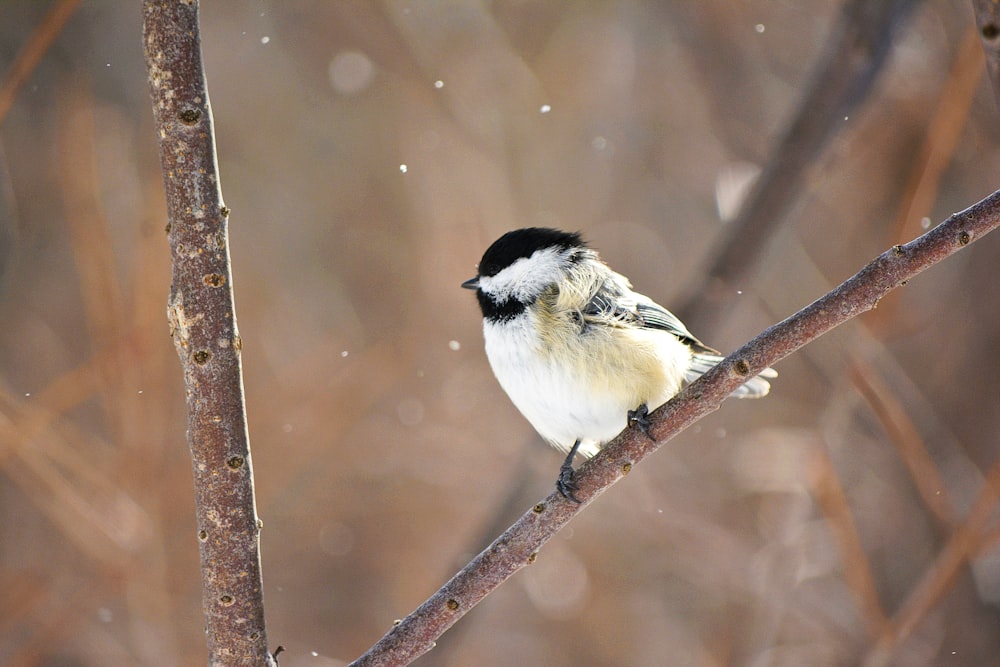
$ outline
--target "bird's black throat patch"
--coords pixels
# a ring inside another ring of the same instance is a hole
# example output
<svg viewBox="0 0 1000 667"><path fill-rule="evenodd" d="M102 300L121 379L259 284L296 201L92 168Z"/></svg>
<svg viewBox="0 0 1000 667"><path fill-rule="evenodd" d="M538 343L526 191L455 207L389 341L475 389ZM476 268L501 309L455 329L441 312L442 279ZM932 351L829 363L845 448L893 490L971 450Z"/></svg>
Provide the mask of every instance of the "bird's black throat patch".
<svg viewBox="0 0 1000 667"><path fill-rule="evenodd" d="M502 323L513 319L525 311L528 305L514 298L509 298L499 301L486 294L481 289L477 291L477 296L484 318L495 323Z"/></svg>

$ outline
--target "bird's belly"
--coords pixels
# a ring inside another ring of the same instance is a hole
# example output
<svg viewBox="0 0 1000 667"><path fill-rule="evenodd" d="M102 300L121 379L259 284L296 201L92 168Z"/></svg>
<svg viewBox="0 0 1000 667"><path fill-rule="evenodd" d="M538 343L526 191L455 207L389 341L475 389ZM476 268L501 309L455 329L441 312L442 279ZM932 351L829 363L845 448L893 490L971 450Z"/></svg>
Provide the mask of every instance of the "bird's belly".
<svg viewBox="0 0 1000 667"><path fill-rule="evenodd" d="M638 337L614 332L613 336L591 337L579 335L563 340L558 353L527 332L516 327L500 325L485 331L487 355L498 381L516 406L542 437L561 450L567 451L578 438L582 441L581 452L590 456L627 426L627 412L644 403L655 409L679 390L683 371L690 362L690 350L673 336L659 332L641 333Z"/></svg>

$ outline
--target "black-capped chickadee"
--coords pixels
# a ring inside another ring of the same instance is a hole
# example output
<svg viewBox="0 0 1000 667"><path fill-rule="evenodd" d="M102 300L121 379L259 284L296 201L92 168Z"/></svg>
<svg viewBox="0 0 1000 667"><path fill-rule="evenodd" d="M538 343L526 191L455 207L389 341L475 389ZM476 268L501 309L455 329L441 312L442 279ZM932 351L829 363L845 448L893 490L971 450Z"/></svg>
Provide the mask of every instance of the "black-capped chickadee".
<svg viewBox="0 0 1000 667"><path fill-rule="evenodd" d="M526 228L505 233L485 251L478 268L478 275L461 285L476 292L484 319L485 349L493 372L510 399L541 436L560 451L568 452L556 486L565 497L576 501L573 462L576 452L590 458L627 426L634 423L646 432L649 412L673 397L685 382L691 382L717 364L723 356L694 337L676 316L644 295L634 292L628 279L610 269L579 235L548 228ZM731 394L740 397L764 397L771 387L765 378L777 374L770 367Z"/></svg>

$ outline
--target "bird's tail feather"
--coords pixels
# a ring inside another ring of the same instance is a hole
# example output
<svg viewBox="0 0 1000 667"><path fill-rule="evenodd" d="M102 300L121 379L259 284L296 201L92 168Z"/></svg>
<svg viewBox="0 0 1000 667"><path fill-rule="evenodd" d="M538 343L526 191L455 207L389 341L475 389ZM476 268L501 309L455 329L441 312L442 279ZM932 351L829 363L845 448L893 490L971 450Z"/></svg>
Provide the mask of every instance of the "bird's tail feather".
<svg viewBox="0 0 1000 667"><path fill-rule="evenodd" d="M729 395L738 398L759 398L767 395L770 390L770 383L764 378L773 378L777 376L777 372L771 368L766 368L759 374L746 382ZM692 362L685 374L685 382L692 382L715 366L723 357L711 354L698 352L692 355Z"/></svg>

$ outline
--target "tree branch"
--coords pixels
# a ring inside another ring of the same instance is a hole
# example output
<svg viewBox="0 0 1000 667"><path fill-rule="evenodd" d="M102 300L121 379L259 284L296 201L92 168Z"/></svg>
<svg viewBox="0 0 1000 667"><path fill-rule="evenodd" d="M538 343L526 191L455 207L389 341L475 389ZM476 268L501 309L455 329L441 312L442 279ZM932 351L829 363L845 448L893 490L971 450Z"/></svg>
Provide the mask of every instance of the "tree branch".
<svg viewBox="0 0 1000 667"><path fill-rule="evenodd" d="M0 124L2 124L22 87L27 81L55 40L61 33L66 23L76 11L80 0L56 0L29 39L19 52L9 70L5 73L0 90Z"/></svg>
<svg viewBox="0 0 1000 667"><path fill-rule="evenodd" d="M256 511L243 391L240 353L241 343L236 324L228 243L228 209L223 203L218 175L212 117L201 58L197 1L144 1L144 48L168 208L168 236L173 268L168 310L169 327L183 369L188 411L188 442L192 459L202 578L202 597L210 665L255 665L274 664L267 650L259 550L259 522Z"/></svg>
<svg viewBox="0 0 1000 667"><path fill-rule="evenodd" d="M976 20L986 60L987 68L995 99L1000 105L1000 8L994 0L973 0L973 6Z"/></svg>
<svg viewBox="0 0 1000 667"><path fill-rule="evenodd" d="M385 634L371 649L352 663L352 667L404 665L431 649L436 639L489 593L517 571L533 562L540 548L590 502L631 470L633 466L697 420L718 409L729 394L747 379L839 325L876 306L880 298L928 268L1000 226L1000 190L909 243L891 247L834 290L788 318L768 328L650 415L652 442L633 429L627 429L577 471L579 505L568 501L555 492L533 507L430 598Z"/></svg>
<svg viewBox="0 0 1000 667"><path fill-rule="evenodd" d="M817 157L846 125L844 121L866 99L889 53L894 34L917 4L919 0L894 0L887 2L871 2L867 0L845 0L827 39L810 86L799 103L795 114L763 172L752 187L736 219L726 226L725 234L711 255L711 264L700 276L696 284L687 289L676 311L692 330L711 329L707 324L710 311L717 308L720 286L738 285L756 265L798 194L805 189L802 185Z"/></svg>

